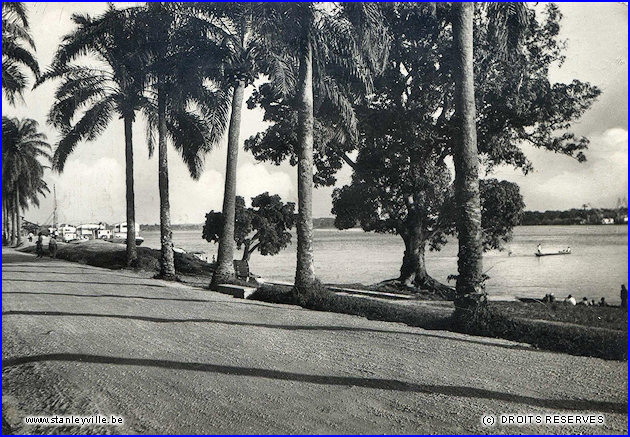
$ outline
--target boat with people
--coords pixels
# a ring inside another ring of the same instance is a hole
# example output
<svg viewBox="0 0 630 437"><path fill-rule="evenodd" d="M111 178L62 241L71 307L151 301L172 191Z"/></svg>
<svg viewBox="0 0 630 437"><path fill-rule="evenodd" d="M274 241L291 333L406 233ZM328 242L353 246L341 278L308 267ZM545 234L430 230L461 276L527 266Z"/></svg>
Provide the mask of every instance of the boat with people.
<svg viewBox="0 0 630 437"><path fill-rule="evenodd" d="M535 252L535 256L540 257L547 256L562 255L566 255L571 254L571 249L572 248L568 247L565 249L560 250L556 251L542 251L540 246L539 244L537 251Z"/></svg>

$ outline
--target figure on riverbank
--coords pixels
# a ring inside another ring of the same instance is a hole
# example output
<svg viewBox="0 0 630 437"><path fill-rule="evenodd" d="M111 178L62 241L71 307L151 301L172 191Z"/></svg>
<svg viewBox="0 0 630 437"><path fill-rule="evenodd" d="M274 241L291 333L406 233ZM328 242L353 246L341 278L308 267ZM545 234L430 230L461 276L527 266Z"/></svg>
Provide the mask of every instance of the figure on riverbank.
<svg viewBox="0 0 630 437"><path fill-rule="evenodd" d="M575 298L570 294L569 294L565 300L564 302L567 304L574 306L578 303L577 302Z"/></svg>
<svg viewBox="0 0 630 437"><path fill-rule="evenodd" d="M543 299L543 302L548 303L554 303L555 301L555 297L554 293L547 293Z"/></svg>
<svg viewBox="0 0 630 437"><path fill-rule="evenodd" d="M43 256L43 237L41 231L38 235L38 238L36 242L36 252L37 258L42 258Z"/></svg>
<svg viewBox="0 0 630 437"><path fill-rule="evenodd" d="M542 245L539 243L537 246L537 251L538 253L542 253Z"/></svg>
<svg viewBox="0 0 630 437"><path fill-rule="evenodd" d="M623 309L627 309L627 289L623 283L621 286L620 294L621 302L621 306Z"/></svg>
<svg viewBox="0 0 630 437"><path fill-rule="evenodd" d="M54 259L55 257L56 259L57 247L57 243L56 238L54 234L51 234L49 241L49 247L50 257Z"/></svg>
<svg viewBox="0 0 630 437"><path fill-rule="evenodd" d="M608 306L607 301L606 303L605 297L601 297L599 304L599 306L604 307Z"/></svg>

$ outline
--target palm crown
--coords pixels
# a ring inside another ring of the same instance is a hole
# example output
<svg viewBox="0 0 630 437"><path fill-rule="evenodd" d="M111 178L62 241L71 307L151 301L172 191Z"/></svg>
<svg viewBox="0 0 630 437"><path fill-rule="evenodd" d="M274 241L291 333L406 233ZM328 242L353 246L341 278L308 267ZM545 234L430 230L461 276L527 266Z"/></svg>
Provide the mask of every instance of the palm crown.
<svg viewBox="0 0 630 437"><path fill-rule="evenodd" d="M40 73L38 64L32 52L35 51L35 44L31 37L26 11L24 4L19 2L2 2L2 87L9 102L13 104L17 96L21 96L27 85L27 77L24 71L24 67L30 70L37 79Z"/></svg>

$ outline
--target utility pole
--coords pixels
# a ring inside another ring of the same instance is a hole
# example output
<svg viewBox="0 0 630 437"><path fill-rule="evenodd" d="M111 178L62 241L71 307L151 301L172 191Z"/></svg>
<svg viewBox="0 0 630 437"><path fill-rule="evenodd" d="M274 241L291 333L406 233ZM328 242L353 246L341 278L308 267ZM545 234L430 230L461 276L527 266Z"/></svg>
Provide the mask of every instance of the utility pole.
<svg viewBox="0 0 630 437"><path fill-rule="evenodd" d="M57 206L56 189L56 185L53 185L54 200L53 219L53 227L56 232L57 229Z"/></svg>

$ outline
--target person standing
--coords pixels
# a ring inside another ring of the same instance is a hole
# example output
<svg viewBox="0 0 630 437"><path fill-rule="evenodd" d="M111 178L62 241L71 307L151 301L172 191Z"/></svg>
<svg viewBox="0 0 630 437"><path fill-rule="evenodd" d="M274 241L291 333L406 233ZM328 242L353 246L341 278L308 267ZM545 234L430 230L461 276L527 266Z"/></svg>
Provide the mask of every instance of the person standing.
<svg viewBox="0 0 630 437"><path fill-rule="evenodd" d="M38 233L38 238L36 242L36 252L37 258L42 258L43 256L43 237L41 232Z"/></svg>
<svg viewBox="0 0 630 437"><path fill-rule="evenodd" d="M54 234L53 233L50 237L49 242L49 247L50 257L54 259L55 257L56 259L57 247L57 241Z"/></svg>
<svg viewBox="0 0 630 437"><path fill-rule="evenodd" d="M621 302L621 306L623 309L627 309L627 295L628 291L624 284L622 284L621 287L620 294Z"/></svg>

